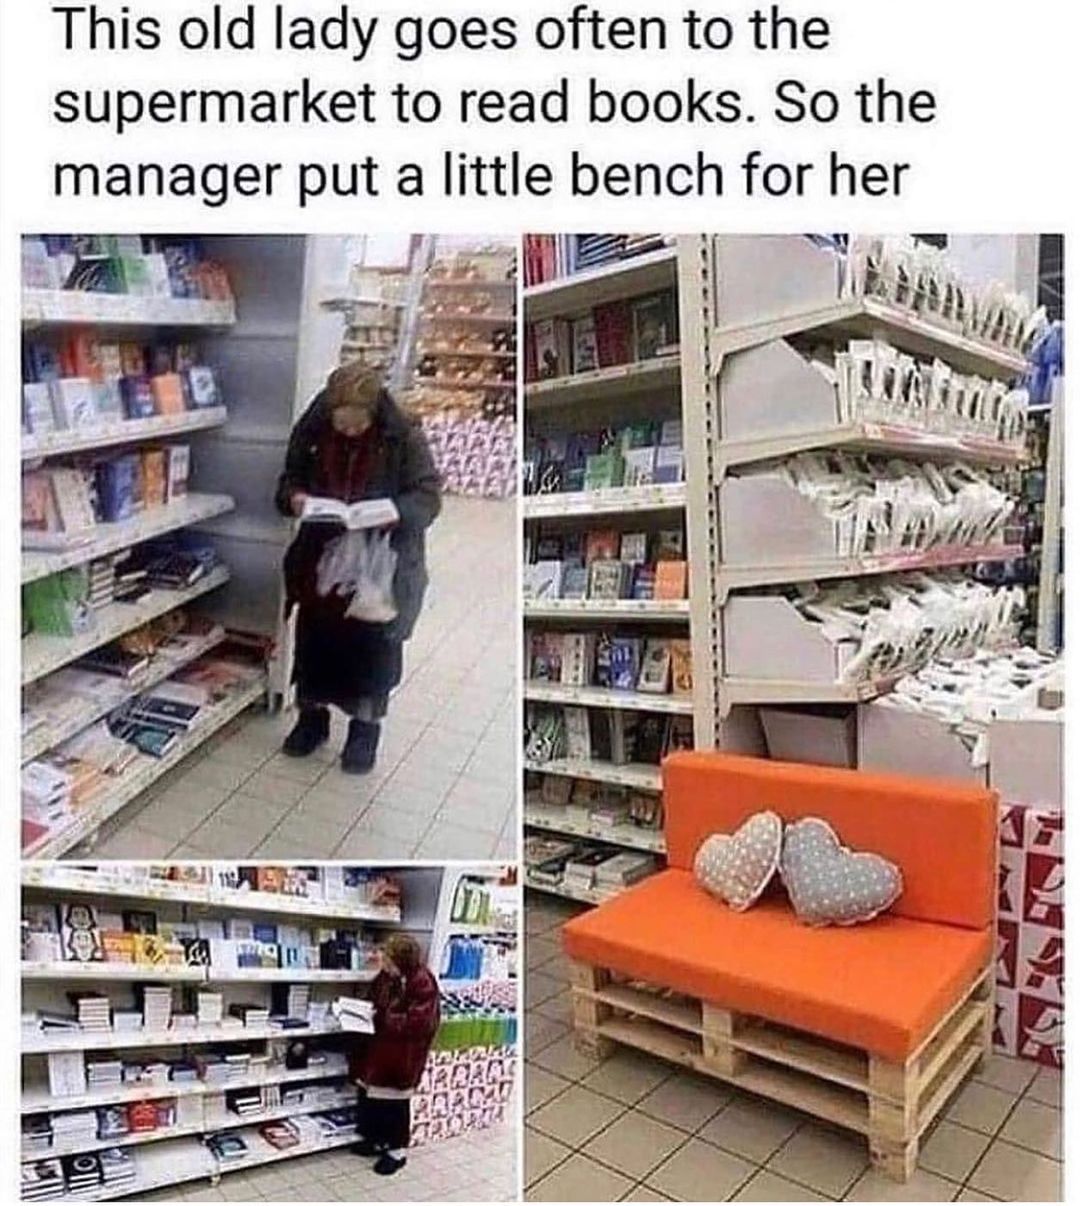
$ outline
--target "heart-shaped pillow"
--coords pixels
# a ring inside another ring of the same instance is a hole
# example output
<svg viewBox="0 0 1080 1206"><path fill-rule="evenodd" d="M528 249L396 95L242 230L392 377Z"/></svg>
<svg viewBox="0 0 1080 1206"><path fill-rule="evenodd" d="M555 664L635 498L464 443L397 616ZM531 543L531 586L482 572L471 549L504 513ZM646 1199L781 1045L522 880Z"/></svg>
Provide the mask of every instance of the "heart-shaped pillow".
<svg viewBox="0 0 1080 1206"><path fill-rule="evenodd" d="M776 813L763 811L750 816L733 834L715 834L706 839L698 849L694 862L694 877L707 891L725 901L733 910L742 911L750 907L763 892L776 871L780 859L783 837L783 822Z"/></svg>
<svg viewBox="0 0 1080 1206"><path fill-rule="evenodd" d="M837 834L825 820L811 817L786 825L779 873L799 920L813 926L854 924L870 920L891 906L903 892L902 874L897 866L880 855L864 852L854 852L842 845Z"/></svg>

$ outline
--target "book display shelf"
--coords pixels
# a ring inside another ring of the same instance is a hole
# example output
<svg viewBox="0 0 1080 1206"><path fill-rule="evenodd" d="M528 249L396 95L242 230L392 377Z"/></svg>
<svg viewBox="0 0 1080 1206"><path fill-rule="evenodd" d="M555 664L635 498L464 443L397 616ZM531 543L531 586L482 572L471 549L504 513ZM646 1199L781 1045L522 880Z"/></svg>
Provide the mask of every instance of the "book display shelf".
<svg viewBox="0 0 1080 1206"><path fill-rule="evenodd" d="M759 756L806 758L804 719L833 733L853 731L856 705L880 697L935 656L965 658L1015 646L1025 599L996 576L1023 553L1012 482L1025 459L1027 353L1045 331L1045 317L1017 293L964 279L945 253L905 238L781 236L538 236L525 243L525 636L527 885L592 904L621 889L632 856L662 866L660 814L639 801L659 798L662 753L688 744ZM690 568L682 592L667 589L668 530ZM846 743L837 760L855 766L854 745ZM677 457L668 443L680 423Z"/></svg>
<svg viewBox="0 0 1080 1206"><path fill-rule="evenodd" d="M492 868L475 868L476 891L462 891L463 868L246 866L224 864L23 865L21 1162L24 1200L66 1197L111 1199L207 1179L212 1185L232 1171L343 1146L355 1140L355 1088L348 1079L346 1022L336 1000L362 1001L378 967L377 946L391 930L411 932L434 963L437 932L517 935L517 889L491 904L508 877ZM515 984L495 976L441 977L444 1019L414 1103L413 1143L427 1143L501 1122L511 1096L516 1060Z"/></svg>
<svg viewBox="0 0 1080 1206"><path fill-rule="evenodd" d="M23 616L23 857L55 858L67 855L250 704L285 693L288 645L281 630L280 562L291 528L273 509L272 492L300 398L297 360L311 240L291 237L174 239L129 235L27 237L23 241Z"/></svg>
<svg viewBox="0 0 1080 1206"><path fill-rule="evenodd" d="M659 762L665 751L694 743L690 598L697 585L688 573L685 415L682 402L677 248L670 236L526 236L524 249L525 517L526 886L594 903L663 864Z"/></svg>

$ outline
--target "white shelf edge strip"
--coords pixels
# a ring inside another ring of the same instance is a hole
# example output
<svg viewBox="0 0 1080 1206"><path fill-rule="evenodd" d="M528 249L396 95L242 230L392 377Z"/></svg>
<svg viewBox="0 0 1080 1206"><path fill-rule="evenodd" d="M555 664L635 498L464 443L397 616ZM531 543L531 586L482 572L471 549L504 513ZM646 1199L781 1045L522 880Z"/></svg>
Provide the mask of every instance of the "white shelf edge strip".
<svg viewBox="0 0 1080 1206"><path fill-rule="evenodd" d="M159 1032L141 1031L63 1031L48 1035L41 1033L22 1033L22 1055L49 1054L55 1052L118 1050L153 1047L192 1046L294 1037L312 1037L343 1033L337 1025L326 1024L304 1028L286 1029L267 1025L258 1027L224 1026L171 1030Z"/></svg>
<svg viewBox="0 0 1080 1206"><path fill-rule="evenodd" d="M526 680L523 688L525 700L625 710L661 712L667 714L693 714L693 697L634 691L622 691L598 687L572 686L547 682Z"/></svg>
<svg viewBox="0 0 1080 1206"><path fill-rule="evenodd" d="M222 628L173 655L158 655L151 664L150 673L119 692L112 701L96 705L87 705L87 710L50 729L33 731L22 743L21 754L22 765L34 759L107 715L127 701L158 684L214 648L226 639L226 631ZM117 679L118 686L126 680Z"/></svg>
<svg viewBox="0 0 1080 1206"><path fill-rule="evenodd" d="M118 444L163 438L176 434L221 426L227 421L226 407L213 407L189 412L174 416L155 416L54 432L39 437L23 436L21 452L22 460L37 460L42 458Z"/></svg>
<svg viewBox="0 0 1080 1206"><path fill-rule="evenodd" d="M143 964L123 962L61 962L57 963L21 963L20 974L24 980L53 981L122 981L127 982L160 981L216 984L250 982L281 983L360 983L372 980L377 973L373 968L356 970L309 968L221 968L175 964Z"/></svg>
<svg viewBox="0 0 1080 1206"><path fill-rule="evenodd" d="M648 791L661 791L661 767L642 764L621 764L565 759L557 759L543 762L525 758L524 769L534 772L615 784Z"/></svg>
<svg viewBox="0 0 1080 1206"><path fill-rule="evenodd" d="M631 513L682 508L686 503L686 487L683 482L639 487L616 487L587 491L525 496L522 501L523 517L530 520L617 513Z"/></svg>
<svg viewBox="0 0 1080 1206"><path fill-rule="evenodd" d="M235 304L231 301L194 298L160 297L120 293L102 293L76 290L38 289L23 289L21 303L22 322L29 324L46 323L109 324L140 326L156 325L213 326L232 325L236 320Z"/></svg>
<svg viewBox="0 0 1080 1206"><path fill-rule="evenodd" d="M312 899L258 891L245 892L203 884L190 884L164 880L129 880L58 864L24 863L21 868L21 882L23 886L66 892L115 896L151 901L165 900L196 905L318 918L363 921L378 924L401 924L401 909Z"/></svg>
<svg viewBox="0 0 1080 1206"><path fill-rule="evenodd" d="M182 737L164 757L157 759L144 755L134 763L132 773L119 776L115 785L105 784L113 789L83 808L68 828L50 832L22 849L22 859L43 859L58 858L93 831L184 758L265 692L266 676L261 677L210 709L204 723Z"/></svg>
<svg viewBox="0 0 1080 1206"><path fill-rule="evenodd" d="M215 589L229 580L229 572L225 566L217 566L192 586L183 590L154 589L135 603L110 603L96 613L95 628L90 632L72 637L33 633L22 639L22 684L27 684L78 659L85 654Z"/></svg>
<svg viewBox="0 0 1080 1206"><path fill-rule="evenodd" d="M591 822L578 821L559 815L556 811L527 805L524 811L524 821L525 825L571 836L589 838L606 844L664 854L666 847L662 831L651 831L630 825L604 826Z"/></svg>
<svg viewBox="0 0 1080 1206"><path fill-rule="evenodd" d="M90 538L84 543L73 543L70 548L44 551L24 548L22 554L22 582L27 583L60 571L130 547L139 543L226 513L234 509L235 502L229 495L191 494L174 502L153 508L133 518L113 523L102 523L90 530Z"/></svg>

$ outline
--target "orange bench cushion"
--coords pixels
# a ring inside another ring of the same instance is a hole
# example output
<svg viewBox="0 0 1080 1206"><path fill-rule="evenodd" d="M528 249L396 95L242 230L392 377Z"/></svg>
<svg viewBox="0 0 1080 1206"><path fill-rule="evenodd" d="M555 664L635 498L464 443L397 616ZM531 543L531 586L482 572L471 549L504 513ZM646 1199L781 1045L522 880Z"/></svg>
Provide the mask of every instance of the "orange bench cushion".
<svg viewBox="0 0 1080 1206"><path fill-rule="evenodd" d="M684 752L666 758L663 769L666 844L669 866L690 869L699 845L713 832L733 832L754 812L770 808L787 821L815 815L829 822L849 848L879 853L901 867L905 890L890 912L911 919L984 929L992 924L997 887L997 820L994 794L989 790L906 776L871 773L704 752Z"/></svg>
<svg viewBox="0 0 1080 1206"><path fill-rule="evenodd" d="M680 991L736 1012L750 1013L900 1062L913 1052L989 963L992 948L990 928L975 930L885 915L863 926L811 928L797 922L785 898L764 899L747 912L736 913L698 887L689 871L669 868L563 925L564 947L570 958Z"/></svg>

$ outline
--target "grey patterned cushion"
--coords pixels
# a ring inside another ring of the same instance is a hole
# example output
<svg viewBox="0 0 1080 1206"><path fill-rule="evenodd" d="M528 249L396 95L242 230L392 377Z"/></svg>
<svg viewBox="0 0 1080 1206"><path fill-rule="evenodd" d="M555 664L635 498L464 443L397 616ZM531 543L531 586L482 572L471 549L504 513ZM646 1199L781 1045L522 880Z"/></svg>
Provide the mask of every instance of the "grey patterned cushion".
<svg viewBox="0 0 1080 1206"><path fill-rule="evenodd" d="M734 910L743 911L757 900L775 873L780 859L784 824L778 815L768 810L750 816L734 834L715 834L706 839L698 849L694 863L694 877L707 891L723 900Z"/></svg>
<svg viewBox="0 0 1080 1206"><path fill-rule="evenodd" d="M884 857L871 853L856 853L843 846L833 828L823 819L809 817L787 825L784 835L780 874L799 920L809 925L852 924L869 920L891 906L902 894L903 881L900 869Z"/></svg>

